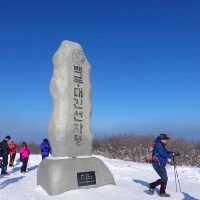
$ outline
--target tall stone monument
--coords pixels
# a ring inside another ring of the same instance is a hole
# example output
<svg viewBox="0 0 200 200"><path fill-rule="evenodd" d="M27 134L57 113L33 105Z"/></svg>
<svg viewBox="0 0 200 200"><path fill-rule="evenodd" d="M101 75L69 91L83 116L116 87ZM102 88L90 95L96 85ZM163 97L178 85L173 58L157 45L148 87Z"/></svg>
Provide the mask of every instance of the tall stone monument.
<svg viewBox="0 0 200 200"><path fill-rule="evenodd" d="M49 126L49 137L52 147L52 157L43 160L39 167L37 177L37 184L43 187L49 195L54 195L62 193L68 190L97 187L109 184L115 184L113 177L109 170L101 160L91 156L92 148L92 136L90 126L90 117L92 109L91 100L90 66L80 45L70 41L63 41L53 57L54 70L50 86L51 93L53 98L54 106L52 117Z"/></svg>

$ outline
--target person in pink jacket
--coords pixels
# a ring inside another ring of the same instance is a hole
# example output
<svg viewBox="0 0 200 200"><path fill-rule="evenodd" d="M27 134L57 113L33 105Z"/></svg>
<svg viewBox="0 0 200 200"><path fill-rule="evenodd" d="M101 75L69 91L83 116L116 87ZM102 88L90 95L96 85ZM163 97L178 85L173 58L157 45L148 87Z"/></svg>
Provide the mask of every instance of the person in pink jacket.
<svg viewBox="0 0 200 200"><path fill-rule="evenodd" d="M22 144L22 148L20 150L20 161L22 162L21 173L26 173L28 161L29 159L30 151L28 147L26 142L23 142Z"/></svg>

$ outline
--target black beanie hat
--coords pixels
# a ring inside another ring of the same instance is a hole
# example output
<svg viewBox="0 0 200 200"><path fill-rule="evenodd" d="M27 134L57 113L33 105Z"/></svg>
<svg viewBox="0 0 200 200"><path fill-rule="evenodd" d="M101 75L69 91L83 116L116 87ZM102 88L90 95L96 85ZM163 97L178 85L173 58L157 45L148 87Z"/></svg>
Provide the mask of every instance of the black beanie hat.
<svg viewBox="0 0 200 200"><path fill-rule="evenodd" d="M5 139L10 140L12 138L10 136L6 136Z"/></svg>
<svg viewBox="0 0 200 200"><path fill-rule="evenodd" d="M162 133L161 135L160 133L160 139L163 140L169 140L171 138L166 134Z"/></svg>

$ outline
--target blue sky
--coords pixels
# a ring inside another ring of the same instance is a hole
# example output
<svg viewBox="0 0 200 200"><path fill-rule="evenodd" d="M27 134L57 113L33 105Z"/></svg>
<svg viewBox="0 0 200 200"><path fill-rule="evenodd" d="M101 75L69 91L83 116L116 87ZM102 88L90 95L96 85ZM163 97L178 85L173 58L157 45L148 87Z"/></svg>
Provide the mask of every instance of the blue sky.
<svg viewBox="0 0 200 200"><path fill-rule="evenodd" d="M95 133L100 135L127 132L142 134L156 134L163 130L172 134L195 138L200 132L199 120L200 116L200 25L200 1L172 0L167 1L149 0L136 1L132 0L118 1L95 1L89 0L81 1L37 1L12 1L0 0L0 68L1 72L0 79L0 135L11 134L16 138L37 141L47 134L47 129L52 107L48 88L52 72L52 56L62 40L66 39L80 42L92 66L93 102L93 109L92 126Z"/></svg>

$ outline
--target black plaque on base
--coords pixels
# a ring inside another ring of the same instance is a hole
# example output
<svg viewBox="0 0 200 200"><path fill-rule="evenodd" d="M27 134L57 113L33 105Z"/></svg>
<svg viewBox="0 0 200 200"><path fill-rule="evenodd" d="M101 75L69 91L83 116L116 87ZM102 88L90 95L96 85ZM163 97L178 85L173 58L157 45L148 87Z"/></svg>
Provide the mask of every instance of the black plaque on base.
<svg viewBox="0 0 200 200"><path fill-rule="evenodd" d="M78 186L80 187L83 186L96 185L96 178L95 171L90 171L88 172L81 172L77 173Z"/></svg>

